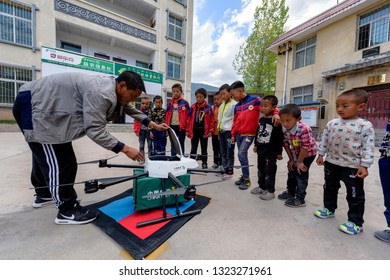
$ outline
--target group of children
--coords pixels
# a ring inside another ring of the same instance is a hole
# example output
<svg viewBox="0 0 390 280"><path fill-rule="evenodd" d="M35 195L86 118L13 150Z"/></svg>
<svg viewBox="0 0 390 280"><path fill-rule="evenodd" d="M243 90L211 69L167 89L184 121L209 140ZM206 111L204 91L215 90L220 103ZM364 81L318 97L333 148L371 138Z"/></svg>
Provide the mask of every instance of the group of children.
<svg viewBox="0 0 390 280"><path fill-rule="evenodd" d="M277 97L272 95L260 97L246 93L244 84L239 80L230 85L224 83L214 97L214 107L206 102L207 92L202 88L195 91L196 101L191 107L183 98L181 84L175 84L172 88L173 97L164 112L161 97L157 96L153 99L154 109L144 106L145 98L141 103L143 112L149 115L151 119L157 123L165 122L176 132L184 155L184 142L187 135L191 140L191 157L196 156L198 146L200 141L202 168L207 168L207 158L208 138L212 138L214 157L213 169L222 166L226 178L233 176L235 147L237 144L237 155L241 165L242 175L235 183L242 190L248 189L251 185L249 169L248 150L254 142L254 152L257 153L258 186L252 189L251 193L266 201L275 198L275 181L277 170L277 160L281 160L283 147L288 157L288 176L285 191L278 195L278 199L285 201L285 205L293 208L304 207L310 167L315 160L318 165L324 165L324 182L323 199L324 207L314 212L315 216L322 219L334 217L337 206L338 191L342 180L347 189L348 221L339 226L340 231L350 234L357 234L363 231L363 219L365 199L364 187L364 178L368 176L368 169L374 161L374 145L375 133L371 122L358 118L358 113L364 109L369 95L364 90L354 89L343 92L336 99L336 111L340 118L329 121L322 134L321 142L317 144L311 129L302 119L300 107L295 104L286 104L279 111ZM164 134L155 132L143 133L144 128L137 125L136 132L140 140L140 148L143 153L144 134L154 141L154 154L165 154L166 138ZM175 148L171 146L171 155L176 154Z"/></svg>

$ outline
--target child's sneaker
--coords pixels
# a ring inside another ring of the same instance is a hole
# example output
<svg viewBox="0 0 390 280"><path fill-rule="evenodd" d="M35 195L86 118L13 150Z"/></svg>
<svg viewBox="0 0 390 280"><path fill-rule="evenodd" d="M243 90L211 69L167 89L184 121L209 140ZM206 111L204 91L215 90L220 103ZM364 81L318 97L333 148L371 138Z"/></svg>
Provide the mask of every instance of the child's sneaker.
<svg viewBox="0 0 390 280"><path fill-rule="evenodd" d="M265 191L260 195L260 199L265 200L270 200L274 198L275 198L275 194L273 193L267 192L269 191Z"/></svg>
<svg viewBox="0 0 390 280"><path fill-rule="evenodd" d="M306 206L305 203L304 199L303 201L302 201L295 197L291 198L290 198L286 200L285 205L289 207L296 208L300 207L304 207Z"/></svg>
<svg viewBox="0 0 390 280"><path fill-rule="evenodd" d="M342 231L346 233L351 235L355 235L360 233L363 232L363 227L357 226L355 223L348 221L345 223L340 225L339 228Z"/></svg>
<svg viewBox="0 0 390 280"><path fill-rule="evenodd" d="M207 163L203 163L202 165L202 169L208 169L208 167Z"/></svg>
<svg viewBox="0 0 390 280"><path fill-rule="evenodd" d="M286 200L294 197L292 195L287 192L289 191L284 191L284 192L278 195L278 199L281 200Z"/></svg>
<svg viewBox="0 0 390 280"><path fill-rule="evenodd" d="M379 239L385 242L386 242L390 243L390 230L382 230L384 231L379 231L375 232L375 236Z"/></svg>
<svg viewBox="0 0 390 280"><path fill-rule="evenodd" d="M41 208L50 205L54 203L53 199L51 197L49 198L44 198L37 195L36 196L35 194L36 198L32 206L34 207L32 208Z"/></svg>
<svg viewBox="0 0 390 280"><path fill-rule="evenodd" d="M316 210L314 213L315 216L319 218L325 219L326 218L331 218L335 217L334 212L329 211L327 208L321 208L323 209Z"/></svg>
<svg viewBox="0 0 390 280"><path fill-rule="evenodd" d="M244 190L248 189L251 185L251 183L249 178L243 178L242 182L239 186L239 189Z"/></svg>
<svg viewBox="0 0 390 280"><path fill-rule="evenodd" d="M257 187L253 188L250 192L252 194L256 195L260 195L264 193L265 191L259 187Z"/></svg>
<svg viewBox="0 0 390 280"><path fill-rule="evenodd" d="M243 181L243 176L241 175L239 179L236 181L235 180L235 185L239 186L239 184L240 186Z"/></svg>

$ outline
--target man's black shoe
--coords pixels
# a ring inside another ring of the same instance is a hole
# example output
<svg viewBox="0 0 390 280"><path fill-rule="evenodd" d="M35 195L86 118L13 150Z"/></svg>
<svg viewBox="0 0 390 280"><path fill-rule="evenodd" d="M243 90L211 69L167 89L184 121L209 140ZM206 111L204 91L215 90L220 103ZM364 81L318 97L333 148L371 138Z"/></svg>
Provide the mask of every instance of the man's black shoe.
<svg viewBox="0 0 390 280"><path fill-rule="evenodd" d="M55 220L56 225L57 224L85 224L90 222L96 219L98 215L98 213L81 206L78 202L77 202L74 207L68 210L64 211L59 211Z"/></svg>

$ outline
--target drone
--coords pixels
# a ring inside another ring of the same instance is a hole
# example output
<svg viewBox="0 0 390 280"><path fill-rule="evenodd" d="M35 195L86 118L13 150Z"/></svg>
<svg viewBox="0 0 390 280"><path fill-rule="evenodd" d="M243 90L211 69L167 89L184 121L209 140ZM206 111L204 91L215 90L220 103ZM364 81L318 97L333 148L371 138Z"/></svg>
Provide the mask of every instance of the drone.
<svg viewBox="0 0 390 280"><path fill-rule="evenodd" d="M196 159L184 156L178 139L174 131L169 127L167 133L171 142L176 148L177 154L172 156L160 155L153 155L145 159L144 165L111 164L107 161L112 158L100 160L78 163L81 164L98 163L99 168L128 168L135 169L139 172L129 176L125 176L95 179L80 182L58 185L61 186L69 186L75 184L84 184L84 192L88 194L94 193L101 189L117 184L132 180L136 180L133 187L133 192L134 200L146 200L154 202L158 200L159 204L158 206L162 206L163 213L161 218L140 222L135 226L141 227L162 222L164 221L201 213L201 209L197 209L184 212L179 211L180 202L192 200L196 199L196 187L198 186L216 183L229 179L222 176L219 180L215 180L195 185L191 184L185 185L180 179L183 175L190 174L199 174L206 173L225 174L224 168L216 169L200 169ZM143 178L158 178L159 184L154 190L143 193L136 189L137 183ZM168 216L166 206L174 204L176 209L176 215ZM167 188L167 182L173 183L173 186ZM137 192L137 199L135 196Z"/></svg>

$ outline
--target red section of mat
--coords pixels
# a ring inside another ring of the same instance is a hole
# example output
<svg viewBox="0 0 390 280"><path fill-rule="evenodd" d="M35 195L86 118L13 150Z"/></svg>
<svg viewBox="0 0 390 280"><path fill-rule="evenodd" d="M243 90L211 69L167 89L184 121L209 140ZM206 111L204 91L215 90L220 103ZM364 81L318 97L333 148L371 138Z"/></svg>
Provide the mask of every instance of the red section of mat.
<svg viewBox="0 0 390 280"><path fill-rule="evenodd" d="M119 221L119 225L120 224L132 233L143 240L150 236L165 225L170 222L170 220L138 228L136 227L137 223L151 220L161 218L163 217L163 210L150 210L148 211L141 211L135 212L131 215ZM170 214L167 214L167 218L171 216Z"/></svg>

